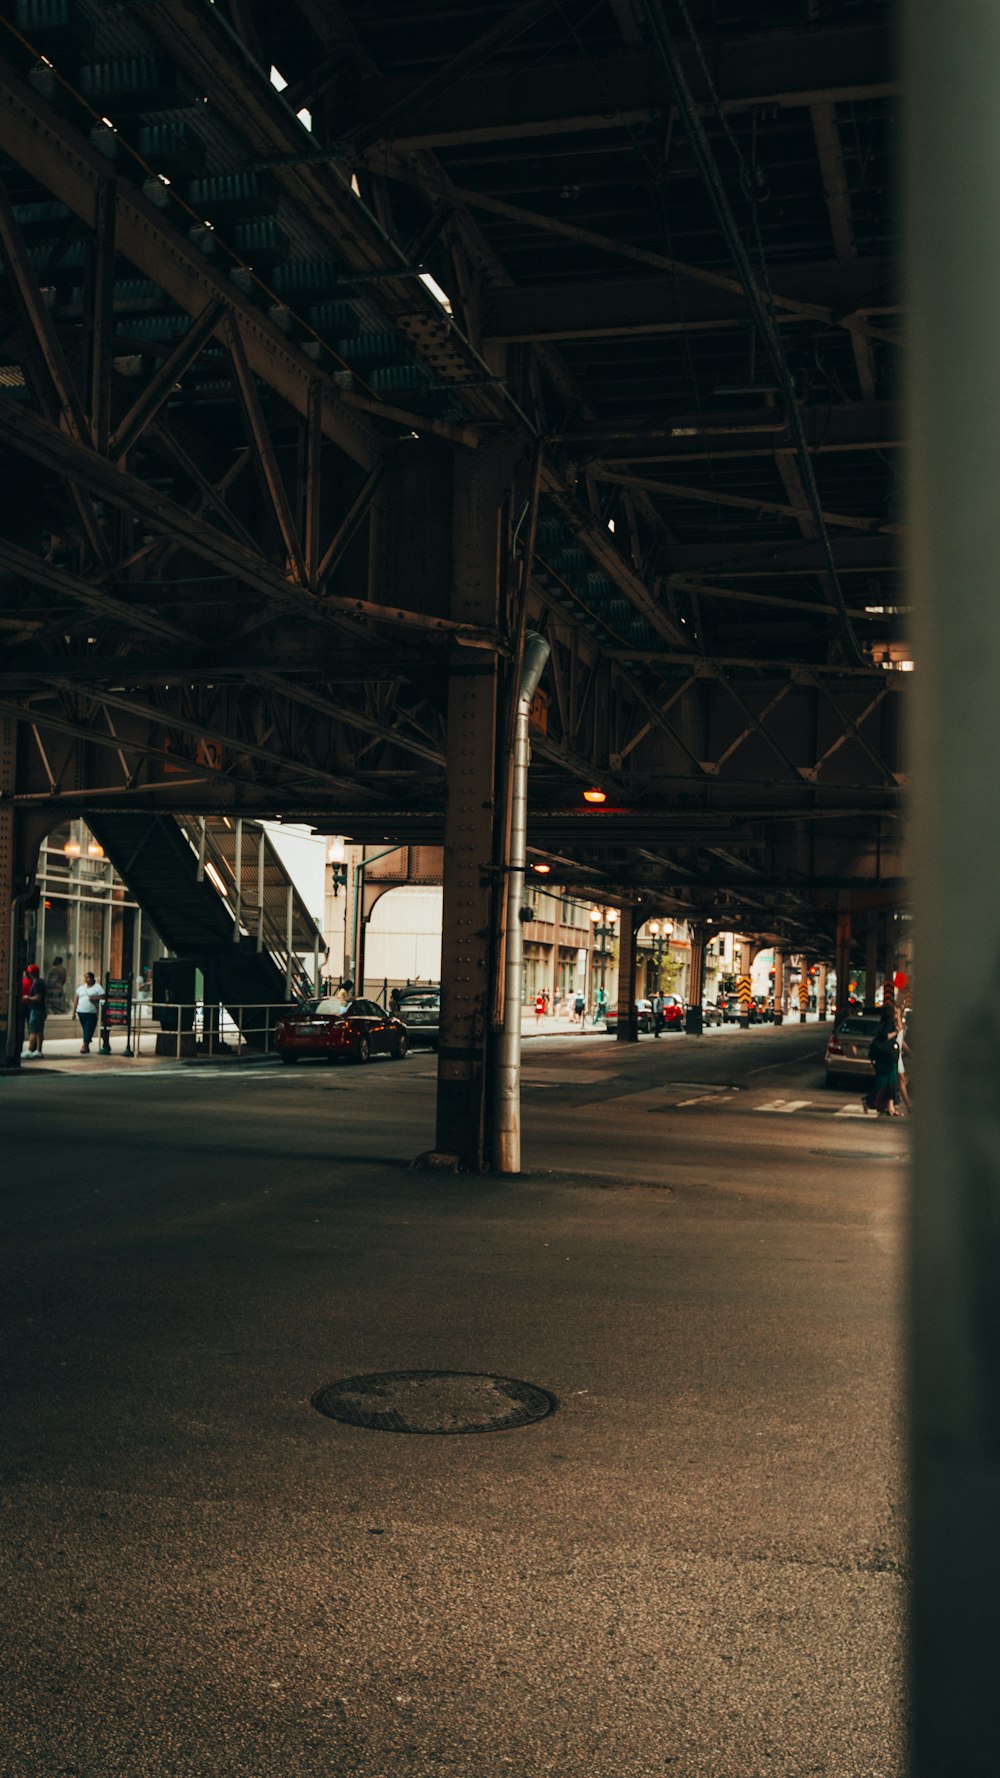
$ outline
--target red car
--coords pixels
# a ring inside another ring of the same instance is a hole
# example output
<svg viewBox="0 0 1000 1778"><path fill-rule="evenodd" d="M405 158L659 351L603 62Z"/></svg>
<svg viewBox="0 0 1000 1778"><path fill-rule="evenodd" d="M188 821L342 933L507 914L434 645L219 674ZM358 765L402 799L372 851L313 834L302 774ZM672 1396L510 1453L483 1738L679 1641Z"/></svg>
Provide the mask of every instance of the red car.
<svg viewBox="0 0 1000 1778"><path fill-rule="evenodd" d="M345 1059L364 1064L376 1053L387 1053L396 1060L407 1054L407 1034L403 1022L373 1001L356 999L344 1005L337 999L327 998L309 1006L289 1010L275 1027L275 1046L283 1064L297 1063L301 1056L321 1056L329 1060Z"/></svg>
<svg viewBox="0 0 1000 1778"><path fill-rule="evenodd" d="M667 994L662 997L662 1028L682 1030L685 1024L685 1007L683 1001L675 995Z"/></svg>

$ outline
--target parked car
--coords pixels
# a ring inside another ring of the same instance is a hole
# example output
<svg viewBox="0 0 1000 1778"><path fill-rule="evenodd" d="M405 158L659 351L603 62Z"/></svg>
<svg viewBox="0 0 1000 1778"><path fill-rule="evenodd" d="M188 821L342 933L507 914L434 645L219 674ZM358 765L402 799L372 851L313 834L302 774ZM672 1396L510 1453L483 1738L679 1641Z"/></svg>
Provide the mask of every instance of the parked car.
<svg viewBox="0 0 1000 1778"><path fill-rule="evenodd" d="M723 1011L721 1002L704 1001L702 1005L702 1019L703 1027L714 1025L722 1026L723 1020Z"/></svg>
<svg viewBox="0 0 1000 1778"><path fill-rule="evenodd" d="M830 1035L825 1052L826 1086L835 1087L842 1078L869 1080L875 1071L869 1056L869 1049L872 1041L881 1027L882 1017L880 1013L855 1013L842 1020Z"/></svg>
<svg viewBox="0 0 1000 1778"><path fill-rule="evenodd" d="M426 985L422 987L413 986L399 990L399 1015L404 1023L411 1042L424 1042L434 1049L438 1046L440 1030L440 987Z"/></svg>
<svg viewBox="0 0 1000 1778"><path fill-rule="evenodd" d="M743 1009L738 995L728 993L721 1003L723 1023L738 1022L742 1014ZM757 1023L758 1014L756 1007L752 1002L749 1008L749 1023Z"/></svg>
<svg viewBox="0 0 1000 1778"><path fill-rule="evenodd" d="M649 1033L653 1030L652 1011L652 1006L649 999L640 999L635 1002L637 1016L638 1030L642 1033ZM618 1007L616 1002L608 1004L605 1021L607 1031L613 1034L617 1033L618 1025Z"/></svg>
<svg viewBox="0 0 1000 1778"><path fill-rule="evenodd" d="M275 1046L283 1064L297 1063L302 1056L316 1056L365 1063L375 1054L386 1053L398 1060L406 1056L408 1045L407 1031L403 1021L372 1000L356 999L343 1005L336 998L323 998L316 1002L287 1011L275 1028Z"/></svg>

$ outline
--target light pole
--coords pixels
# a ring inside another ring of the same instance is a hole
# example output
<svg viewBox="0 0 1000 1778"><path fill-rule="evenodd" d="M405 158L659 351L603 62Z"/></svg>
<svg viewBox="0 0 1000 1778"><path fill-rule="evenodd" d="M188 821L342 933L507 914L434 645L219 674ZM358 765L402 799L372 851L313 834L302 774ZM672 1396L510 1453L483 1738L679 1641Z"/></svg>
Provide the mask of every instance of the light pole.
<svg viewBox="0 0 1000 1778"><path fill-rule="evenodd" d="M663 990L662 974L664 958L669 959L669 950L674 926L670 920L662 921L654 920L649 923L648 929L652 940L654 971L654 991L658 996Z"/></svg>
<svg viewBox="0 0 1000 1778"><path fill-rule="evenodd" d="M618 916L618 910L614 908L594 906L589 912L593 930L593 936L601 941L598 955L599 969L599 991L602 1010L606 1010L607 1000L605 989L608 938L613 937Z"/></svg>

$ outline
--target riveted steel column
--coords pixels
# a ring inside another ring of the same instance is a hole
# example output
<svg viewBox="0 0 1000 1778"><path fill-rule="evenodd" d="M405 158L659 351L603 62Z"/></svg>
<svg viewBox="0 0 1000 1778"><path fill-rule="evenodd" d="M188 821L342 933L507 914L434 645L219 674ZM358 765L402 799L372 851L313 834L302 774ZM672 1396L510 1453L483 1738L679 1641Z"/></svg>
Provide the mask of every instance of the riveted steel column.
<svg viewBox="0 0 1000 1778"><path fill-rule="evenodd" d="M879 997L879 947L878 916L873 913L868 916L866 939L865 971L864 1010L870 1012L877 1009Z"/></svg>
<svg viewBox="0 0 1000 1778"><path fill-rule="evenodd" d="M825 1022L827 1018L827 990L828 968L827 964L820 962L819 967L817 998L819 1022Z"/></svg>
<svg viewBox="0 0 1000 1778"><path fill-rule="evenodd" d="M997 313L997 265L1000 258L1000 11L991 0L954 0L945 13L931 0L912 0L903 10L909 114L907 170L909 340L908 400L911 443L909 570L917 669L912 676L913 827L922 1093L914 1158L910 1284L912 1507L912 1778L979 1778L997 1764L996 1676L1000 1653L1000 1112L995 1084L1000 1053L1000 826L995 819L1000 657L996 491L1000 481L1000 331ZM955 969L956 943L974 941L975 964Z"/></svg>
<svg viewBox="0 0 1000 1778"><path fill-rule="evenodd" d="M617 1042L633 1042L638 1040L638 1019L636 1003L637 945L638 932L643 919L627 904L621 910L618 927L619 957Z"/></svg>
<svg viewBox="0 0 1000 1778"><path fill-rule="evenodd" d="M15 812L11 801L15 788L17 727L13 717L0 717L0 817L0 1038L0 1064L15 1063L19 1055L17 994L19 983L17 948L20 931L17 897L18 885L15 879Z"/></svg>
<svg viewBox="0 0 1000 1778"><path fill-rule="evenodd" d="M703 924L693 924L690 928L690 960L689 967L688 1004L685 1021L686 1033L703 1035L703 1012L706 930Z"/></svg>
<svg viewBox="0 0 1000 1778"><path fill-rule="evenodd" d="M785 956L782 950L775 948L774 955L773 1011L775 1024L783 1024L784 1014L784 972Z"/></svg>
<svg viewBox="0 0 1000 1778"><path fill-rule="evenodd" d="M836 1000L834 1021L837 1025L847 1015L850 992L852 940L852 917L850 912L845 911L837 914L835 959L836 979Z"/></svg>
<svg viewBox="0 0 1000 1778"><path fill-rule="evenodd" d="M489 1147L486 1051L490 1042L502 887L496 829L498 658L496 651L452 645L448 699L447 782L443 884L442 987L437 1096L436 1149L457 1156L463 1169L478 1171L486 1166ZM501 503L505 492L509 452L501 446L456 455L453 490L453 566L452 615L464 622L495 628L499 618Z"/></svg>
<svg viewBox="0 0 1000 1778"><path fill-rule="evenodd" d="M741 939L739 950L739 965L738 988L740 1003L739 1026L744 1029L748 1028L750 1020L750 1008L752 1004L752 995L751 991L752 975L753 948L749 939Z"/></svg>

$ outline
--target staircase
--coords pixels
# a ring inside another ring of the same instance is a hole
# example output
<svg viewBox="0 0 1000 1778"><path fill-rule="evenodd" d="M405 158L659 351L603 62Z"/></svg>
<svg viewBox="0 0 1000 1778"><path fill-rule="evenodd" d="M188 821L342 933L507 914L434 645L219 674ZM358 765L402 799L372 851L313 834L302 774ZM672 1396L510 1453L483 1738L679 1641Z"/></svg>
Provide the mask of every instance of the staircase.
<svg viewBox="0 0 1000 1778"><path fill-rule="evenodd" d="M220 816L200 818L130 813L95 816L87 823L165 944L176 956L196 962L205 974L205 1000L222 1004L237 1022L241 1007L285 1004L295 992L300 956L309 975L316 943L322 956L323 940L261 824Z"/></svg>

